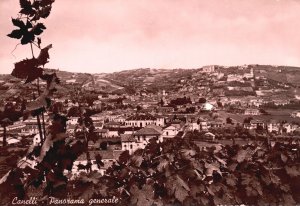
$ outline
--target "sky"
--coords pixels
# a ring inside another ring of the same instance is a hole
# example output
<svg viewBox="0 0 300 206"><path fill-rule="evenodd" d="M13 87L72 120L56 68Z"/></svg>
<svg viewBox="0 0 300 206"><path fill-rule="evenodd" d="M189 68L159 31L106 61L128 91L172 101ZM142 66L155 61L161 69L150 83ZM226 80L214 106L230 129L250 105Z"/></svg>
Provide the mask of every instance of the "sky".
<svg viewBox="0 0 300 206"><path fill-rule="evenodd" d="M75 72L103 73L140 68L198 68L205 65L224 65L263 64L300 66L300 0L161 0L55 0L51 14L47 19L43 21L47 28L41 36L42 40L42 47L52 43L53 47L50 51L50 61L45 67ZM14 67L14 63L31 56L30 47L20 45L13 51L19 40L6 37L14 28L11 22L11 17L16 17L19 10L18 0L0 0L0 73L10 73ZM37 48L34 54L38 54Z"/></svg>

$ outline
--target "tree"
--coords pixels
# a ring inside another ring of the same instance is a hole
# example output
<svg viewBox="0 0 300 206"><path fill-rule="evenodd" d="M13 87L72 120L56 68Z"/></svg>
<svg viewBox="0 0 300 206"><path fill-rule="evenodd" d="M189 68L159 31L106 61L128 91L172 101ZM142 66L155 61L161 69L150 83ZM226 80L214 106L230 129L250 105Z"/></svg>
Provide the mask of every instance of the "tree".
<svg viewBox="0 0 300 206"><path fill-rule="evenodd" d="M142 110L142 108L139 104L138 106L137 104L136 109L138 112Z"/></svg>
<svg viewBox="0 0 300 206"><path fill-rule="evenodd" d="M101 142L100 145L101 150L107 150L108 144L107 142Z"/></svg>
<svg viewBox="0 0 300 206"><path fill-rule="evenodd" d="M223 104L219 101L217 101L217 104L219 108L222 108L223 106Z"/></svg>
<svg viewBox="0 0 300 206"><path fill-rule="evenodd" d="M162 98L159 103L160 106L164 106L164 102Z"/></svg>
<svg viewBox="0 0 300 206"><path fill-rule="evenodd" d="M252 119L253 121L253 117L248 117L246 118L245 118L243 122L246 123L250 123L251 121Z"/></svg>
<svg viewBox="0 0 300 206"><path fill-rule="evenodd" d="M202 97L202 98L199 99L199 103L206 103L207 100L206 99Z"/></svg>
<svg viewBox="0 0 300 206"><path fill-rule="evenodd" d="M233 120L229 117L226 118L226 123L229 124L233 124Z"/></svg>

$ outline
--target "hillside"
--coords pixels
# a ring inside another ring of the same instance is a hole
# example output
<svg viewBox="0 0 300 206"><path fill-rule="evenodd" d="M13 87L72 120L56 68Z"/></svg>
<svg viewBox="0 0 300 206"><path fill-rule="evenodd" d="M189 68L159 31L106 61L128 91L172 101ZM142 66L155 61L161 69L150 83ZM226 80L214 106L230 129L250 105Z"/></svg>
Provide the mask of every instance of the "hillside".
<svg viewBox="0 0 300 206"><path fill-rule="evenodd" d="M71 87L70 86L74 85L88 91L94 91L98 93L117 93L121 94L128 93L134 93L140 91L144 91L153 93L164 90L177 92L176 91L189 89L193 92L193 88L210 85L210 89L215 89L220 88L219 81L224 81L228 75L242 75L249 72L252 67L255 77L265 79L273 84L287 84L296 89L300 86L300 68L296 67L263 65L246 65L242 66L233 66L229 67L219 66L214 66L214 72L203 72L203 68L195 69L155 69L145 68L120 71L121 72L95 74L83 73L76 73L58 70L48 69L47 72L51 72L55 71L61 80L63 93L68 91ZM1 97L7 97L15 94L19 94L20 90L24 89L24 86L20 80L12 77L11 75L0 75L0 83ZM222 74L221 77L217 77L218 74ZM17 85L13 84L18 81ZM243 85L245 86L249 84L248 83Z"/></svg>

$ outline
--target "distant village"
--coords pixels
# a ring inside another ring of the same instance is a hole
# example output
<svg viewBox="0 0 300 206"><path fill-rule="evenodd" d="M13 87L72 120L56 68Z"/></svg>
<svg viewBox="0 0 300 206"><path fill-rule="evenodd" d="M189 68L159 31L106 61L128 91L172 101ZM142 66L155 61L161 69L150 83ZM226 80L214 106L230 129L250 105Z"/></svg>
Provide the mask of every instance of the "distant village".
<svg viewBox="0 0 300 206"><path fill-rule="evenodd" d="M285 141L294 141L299 143L300 133L300 97L297 86L288 83L267 79L264 74L269 71L260 70L258 71L246 65L238 67L232 72L216 66L207 66L197 70L187 77L176 79L177 90L166 88L161 88L156 92L149 92L148 87L153 81L149 77L143 80L143 85L135 88L135 92L131 94L124 92L92 92L98 86L92 81L81 84L77 83L76 74L62 80L62 84L69 88L76 87L83 90L87 94L92 93L94 97L88 100L81 98L74 98L75 92L65 93L65 95L55 96L53 102L56 108L66 115L72 108L81 107L95 112L91 116L97 139L89 142L89 147L92 164L92 170L96 170L103 174L118 158L123 151L128 151L131 155L138 149L144 149L151 139L158 141L163 141L174 138L193 138L202 149L212 145L221 145L233 141L247 141L267 139L271 141L276 138ZM36 145L40 144L39 132L37 124L37 118L24 119L6 127L9 136L7 141L10 146L23 147L22 139L27 138L28 144ZM66 130L70 138L75 138L75 134L83 129L78 124L79 117L76 112L68 117ZM78 166L86 164L87 160L84 154L76 160L72 170L73 175L78 174ZM105 165L98 168L95 157L100 154ZM49 114L45 113L46 126L50 124ZM9 82L1 81L1 87L5 88ZM3 132L3 128L0 128L0 145ZM17 102L13 96L6 100ZM282 73L281 69L274 69L273 72ZM5 106L5 100L0 103ZM99 82L108 81L103 79Z"/></svg>

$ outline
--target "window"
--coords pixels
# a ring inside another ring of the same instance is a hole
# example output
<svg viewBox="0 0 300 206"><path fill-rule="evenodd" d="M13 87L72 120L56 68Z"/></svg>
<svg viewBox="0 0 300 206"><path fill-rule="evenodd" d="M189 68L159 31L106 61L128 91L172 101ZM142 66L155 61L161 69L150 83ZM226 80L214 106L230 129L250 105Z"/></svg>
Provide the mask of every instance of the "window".
<svg viewBox="0 0 300 206"><path fill-rule="evenodd" d="M133 149L133 147L134 146L130 145L130 149Z"/></svg>

